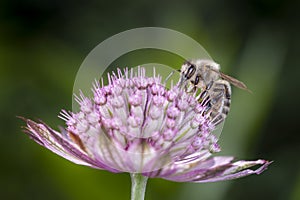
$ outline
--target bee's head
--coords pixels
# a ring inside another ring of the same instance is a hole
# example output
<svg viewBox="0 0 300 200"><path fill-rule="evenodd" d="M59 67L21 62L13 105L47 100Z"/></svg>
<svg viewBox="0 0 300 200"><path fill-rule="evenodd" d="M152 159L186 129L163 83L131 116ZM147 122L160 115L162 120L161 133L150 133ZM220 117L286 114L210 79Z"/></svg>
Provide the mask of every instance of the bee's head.
<svg viewBox="0 0 300 200"><path fill-rule="evenodd" d="M197 66L193 63L189 61L185 61L187 62L184 62L179 71L181 75L180 76L179 85L181 86L195 74L197 69Z"/></svg>

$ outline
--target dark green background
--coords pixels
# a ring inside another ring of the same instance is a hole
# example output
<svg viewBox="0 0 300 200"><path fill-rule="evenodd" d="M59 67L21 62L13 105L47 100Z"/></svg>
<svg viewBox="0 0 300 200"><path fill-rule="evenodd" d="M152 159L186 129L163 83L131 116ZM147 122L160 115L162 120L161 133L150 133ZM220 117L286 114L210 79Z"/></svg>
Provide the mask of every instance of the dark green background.
<svg viewBox="0 0 300 200"><path fill-rule="evenodd" d="M86 55L98 44L107 38L122 31L138 27L153 26L170 28L189 35L203 45L213 58L223 66L223 71L244 81L254 93L252 94L233 88L232 108L221 136L222 154L236 156L240 159L251 159L264 158L275 161L262 175L224 182L206 184L176 183L152 178L148 183L146 200L166 199L232 200L245 199L300 200L300 180L299 155L300 151L299 116L299 79L300 75L299 48L300 42L299 19L299 1L262 0L244 1L233 0L227 1L145 1L75 1L1 0L0 5L0 162L0 199L40 200L53 199L62 200L97 199L105 200L130 198L130 179L128 174L114 174L75 165L55 155L31 141L21 131L21 126L25 124L15 117L19 115L35 119L39 118L54 127L64 123L56 117L61 108L71 109L72 88L76 73ZM177 58L158 51L149 50L140 52L133 52L118 61L120 65L136 65L143 61L170 64L175 68L179 68L182 62Z"/></svg>

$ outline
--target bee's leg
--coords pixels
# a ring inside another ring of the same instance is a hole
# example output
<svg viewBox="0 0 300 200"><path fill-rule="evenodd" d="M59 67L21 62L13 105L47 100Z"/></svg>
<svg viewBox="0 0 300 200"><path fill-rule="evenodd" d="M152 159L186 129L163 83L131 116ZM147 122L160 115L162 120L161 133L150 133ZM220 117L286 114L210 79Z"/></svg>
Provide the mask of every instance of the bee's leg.
<svg viewBox="0 0 300 200"><path fill-rule="evenodd" d="M203 116L209 114L211 111L212 105L210 95L209 97L208 92L209 91L205 90L204 91L200 93L201 94L197 96L199 97L196 97L197 100L201 105L202 106L204 107L204 110L202 114Z"/></svg>
<svg viewBox="0 0 300 200"><path fill-rule="evenodd" d="M196 89L197 90L196 86L187 84L185 87L186 94L187 93L195 93Z"/></svg>
<svg viewBox="0 0 300 200"><path fill-rule="evenodd" d="M197 87L195 86L191 89L191 93L195 93L197 91Z"/></svg>
<svg viewBox="0 0 300 200"><path fill-rule="evenodd" d="M223 114L219 114L215 116L214 119L213 118L211 123L215 125L213 126L217 126L225 120L226 116L222 115Z"/></svg>

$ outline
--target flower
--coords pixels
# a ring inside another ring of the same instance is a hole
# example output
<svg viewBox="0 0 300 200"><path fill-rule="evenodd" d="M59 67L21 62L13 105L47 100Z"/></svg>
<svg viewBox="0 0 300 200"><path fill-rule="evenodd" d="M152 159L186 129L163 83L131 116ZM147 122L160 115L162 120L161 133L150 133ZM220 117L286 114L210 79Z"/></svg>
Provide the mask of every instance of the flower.
<svg viewBox="0 0 300 200"><path fill-rule="evenodd" d="M25 132L36 142L57 154L77 164L88 166L117 173L121 172L140 173L147 177L158 177L179 182L212 182L237 178L252 174L258 174L266 169L270 162L265 160L247 161L234 161L232 156L213 156L213 154L220 151L216 136L212 132L216 126L206 112L207 107L205 103L197 101L197 98L175 85L168 89L161 82L161 77L154 74L153 77L145 77L145 68L139 68L136 74L133 69L118 70L116 74L108 75L109 84L105 86L97 81L93 87L93 98L87 98L81 91L80 96L75 96L81 111L74 113L63 110L59 117L66 121L66 127L57 132L41 121L37 123L29 119L24 119L27 124ZM255 170L251 168L257 166Z"/></svg>

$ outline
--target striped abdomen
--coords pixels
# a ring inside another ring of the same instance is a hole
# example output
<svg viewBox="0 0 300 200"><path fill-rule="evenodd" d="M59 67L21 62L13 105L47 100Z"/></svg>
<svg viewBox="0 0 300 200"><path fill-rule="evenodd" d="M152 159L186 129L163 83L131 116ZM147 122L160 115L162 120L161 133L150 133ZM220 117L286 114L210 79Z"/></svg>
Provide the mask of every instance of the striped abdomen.
<svg viewBox="0 0 300 200"><path fill-rule="evenodd" d="M221 79L214 81L207 85L206 89L202 92L201 92L199 101L203 102L203 103L207 108L205 113L209 115L211 120L214 125L217 125L224 121L230 109L231 99L231 87L228 81L227 81Z"/></svg>

